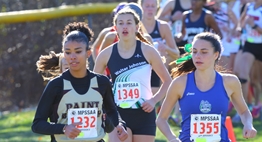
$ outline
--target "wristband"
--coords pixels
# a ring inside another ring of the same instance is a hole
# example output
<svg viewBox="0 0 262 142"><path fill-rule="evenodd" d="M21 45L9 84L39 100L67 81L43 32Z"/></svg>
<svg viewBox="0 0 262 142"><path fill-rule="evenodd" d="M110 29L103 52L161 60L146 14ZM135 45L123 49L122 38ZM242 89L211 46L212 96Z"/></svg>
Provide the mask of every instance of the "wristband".
<svg viewBox="0 0 262 142"><path fill-rule="evenodd" d="M67 126L66 124L63 128L63 133L65 133L66 127Z"/></svg>
<svg viewBox="0 0 262 142"><path fill-rule="evenodd" d="M120 124L125 128L123 129L127 130L127 126L126 126L125 122L121 121Z"/></svg>
<svg viewBox="0 0 262 142"><path fill-rule="evenodd" d="M253 27L252 25L252 29L256 29L258 26L256 23Z"/></svg>

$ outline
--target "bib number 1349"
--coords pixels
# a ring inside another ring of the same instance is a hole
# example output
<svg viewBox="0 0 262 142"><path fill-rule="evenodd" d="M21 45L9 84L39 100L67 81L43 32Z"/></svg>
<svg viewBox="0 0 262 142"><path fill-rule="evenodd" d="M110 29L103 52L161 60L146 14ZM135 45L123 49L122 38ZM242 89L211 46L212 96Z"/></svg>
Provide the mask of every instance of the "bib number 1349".
<svg viewBox="0 0 262 142"><path fill-rule="evenodd" d="M116 88L117 94L115 97L117 97L117 101L124 101L131 100L135 100L140 98L140 83L136 82L117 82Z"/></svg>
<svg viewBox="0 0 262 142"><path fill-rule="evenodd" d="M137 89L121 89L123 90L118 90L118 99L121 100L131 99L135 99L139 98L139 90Z"/></svg>

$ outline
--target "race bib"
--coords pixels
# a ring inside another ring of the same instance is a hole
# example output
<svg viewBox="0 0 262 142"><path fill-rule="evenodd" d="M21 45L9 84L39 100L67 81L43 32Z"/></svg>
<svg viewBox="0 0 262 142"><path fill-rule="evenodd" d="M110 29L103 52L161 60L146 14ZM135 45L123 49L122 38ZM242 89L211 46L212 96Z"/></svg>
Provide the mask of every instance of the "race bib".
<svg viewBox="0 0 262 142"><path fill-rule="evenodd" d="M141 97L141 87L139 82L116 82L116 90L114 98L117 105L122 108L129 108L137 102Z"/></svg>
<svg viewBox="0 0 262 142"><path fill-rule="evenodd" d="M73 123L79 122L83 123L80 125L75 126L82 131L81 132L76 139L79 138L91 138L96 137L98 136L97 129L97 119L98 109L96 108L75 108L77 109L72 108L74 109L69 109L67 115L68 113L68 125L72 124Z"/></svg>
<svg viewBox="0 0 262 142"><path fill-rule="evenodd" d="M260 34L257 30L253 29L248 25L246 26L247 30L247 38L246 36L247 39L246 40L250 43L262 43L262 34Z"/></svg>
<svg viewBox="0 0 262 142"><path fill-rule="evenodd" d="M190 136L191 141L198 142L220 142L221 138L221 115L219 114L193 114L191 115L190 132Z"/></svg>
<svg viewBox="0 0 262 142"><path fill-rule="evenodd" d="M173 36L179 36L183 33L181 33L182 29L182 26L183 24L181 20L177 20L179 21L175 21L172 25L172 32Z"/></svg>

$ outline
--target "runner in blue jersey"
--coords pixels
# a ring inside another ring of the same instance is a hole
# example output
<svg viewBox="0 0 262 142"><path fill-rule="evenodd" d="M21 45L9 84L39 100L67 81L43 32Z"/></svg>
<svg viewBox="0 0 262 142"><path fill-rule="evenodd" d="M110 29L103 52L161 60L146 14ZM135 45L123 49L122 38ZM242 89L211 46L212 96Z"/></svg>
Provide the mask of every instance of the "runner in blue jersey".
<svg viewBox="0 0 262 142"><path fill-rule="evenodd" d="M153 46L150 46L149 42L145 39L139 31L139 17L131 8L124 8L117 13L114 19L114 24L116 25L116 29L119 41L103 50L98 56L96 62L94 71L102 74L107 65L110 71L113 83L114 98L119 112L122 118L127 123L128 139L124 142L154 142L156 133L156 125L155 123L156 115L154 110L155 104L164 98L168 87L171 81L170 75L165 67L159 54ZM163 83L158 92L153 95L151 91L150 79L152 68L157 74ZM115 136L116 131L109 134L109 142L117 142L119 141Z"/></svg>
<svg viewBox="0 0 262 142"><path fill-rule="evenodd" d="M191 7L191 0L168 0L162 9L159 10L159 19L169 22L170 26L171 24L173 38L181 36L182 28L182 24L183 12L189 10ZM182 41L180 42L176 42L177 46L179 47L183 47L186 41ZM180 54L184 54L184 52L182 48L180 48Z"/></svg>
<svg viewBox="0 0 262 142"><path fill-rule="evenodd" d="M176 39L178 41L184 40L187 43L191 43L195 35L200 33L205 32L212 30L213 31L221 37L223 36L212 14L212 12L204 8L204 6L207 0L192 0L191 3L192 6L191 10L186 11L183 13L183 17L182 36Z"/></svg>
<svg viewBox="0 0 262 142"><path fill-rule="evenodd" d="M243 138L251 138L255 137L257 132L252 123L253 120L250 112L243 98L240 83L238 79L235 75L218 72L215 68L215 65L221 55L222 46L218 35L211 33L202 33L195 36L193 40L192 45L187 57L188 59L177 66L173 71L173 76L175 77L168 90L167 96L165 99L157 120L157 126L170 142L179 142L204 141L209 142L213 141L230 142L225 124L229 101L231 100L241 118L243 125ZM167 120L174 105L178 101L179 101L182 117L181 130L179 138L173 134L167 122Z"/></svg>

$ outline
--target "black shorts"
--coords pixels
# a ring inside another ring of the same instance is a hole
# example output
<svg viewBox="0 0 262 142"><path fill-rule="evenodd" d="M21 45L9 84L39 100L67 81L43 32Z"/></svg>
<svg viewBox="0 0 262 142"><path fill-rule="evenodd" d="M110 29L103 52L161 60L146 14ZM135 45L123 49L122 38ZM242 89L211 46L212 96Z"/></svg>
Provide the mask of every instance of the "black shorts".
<svg viewBox="0 0 262 142"><path fill-rule="evenodd" d="M155 136L156 134L156 122L155 124L156 117L155 108L152 112L148 113L141 109L123 109L118 107L118 110L122 119L126 122L127 127L131 129L133 135L148 135Z"/></svg>
<svg viewBox="0 0 262 142"><path fill-rule="evenodd" d="M254 55L257 60L262 61L262 43L256 44L257 43L253 43L245 42L244 49L243 47L243 52L248 52Z"/></svg>
<svg viewBox="0 0 262 142"><path fill-rule="evenodd" d="M151 75L151 87L160 87L160 82L161 82L159 77L154 70L152 70Z"/></svg>
<svg viewBox="0 0 262 142"><path fill-rule="evenodd" d="M187 44L187 41L183 41L176 43L178 48L179 48L180 54L181 55L185 54L186 53L184 49L185 44Z"/></svg>

